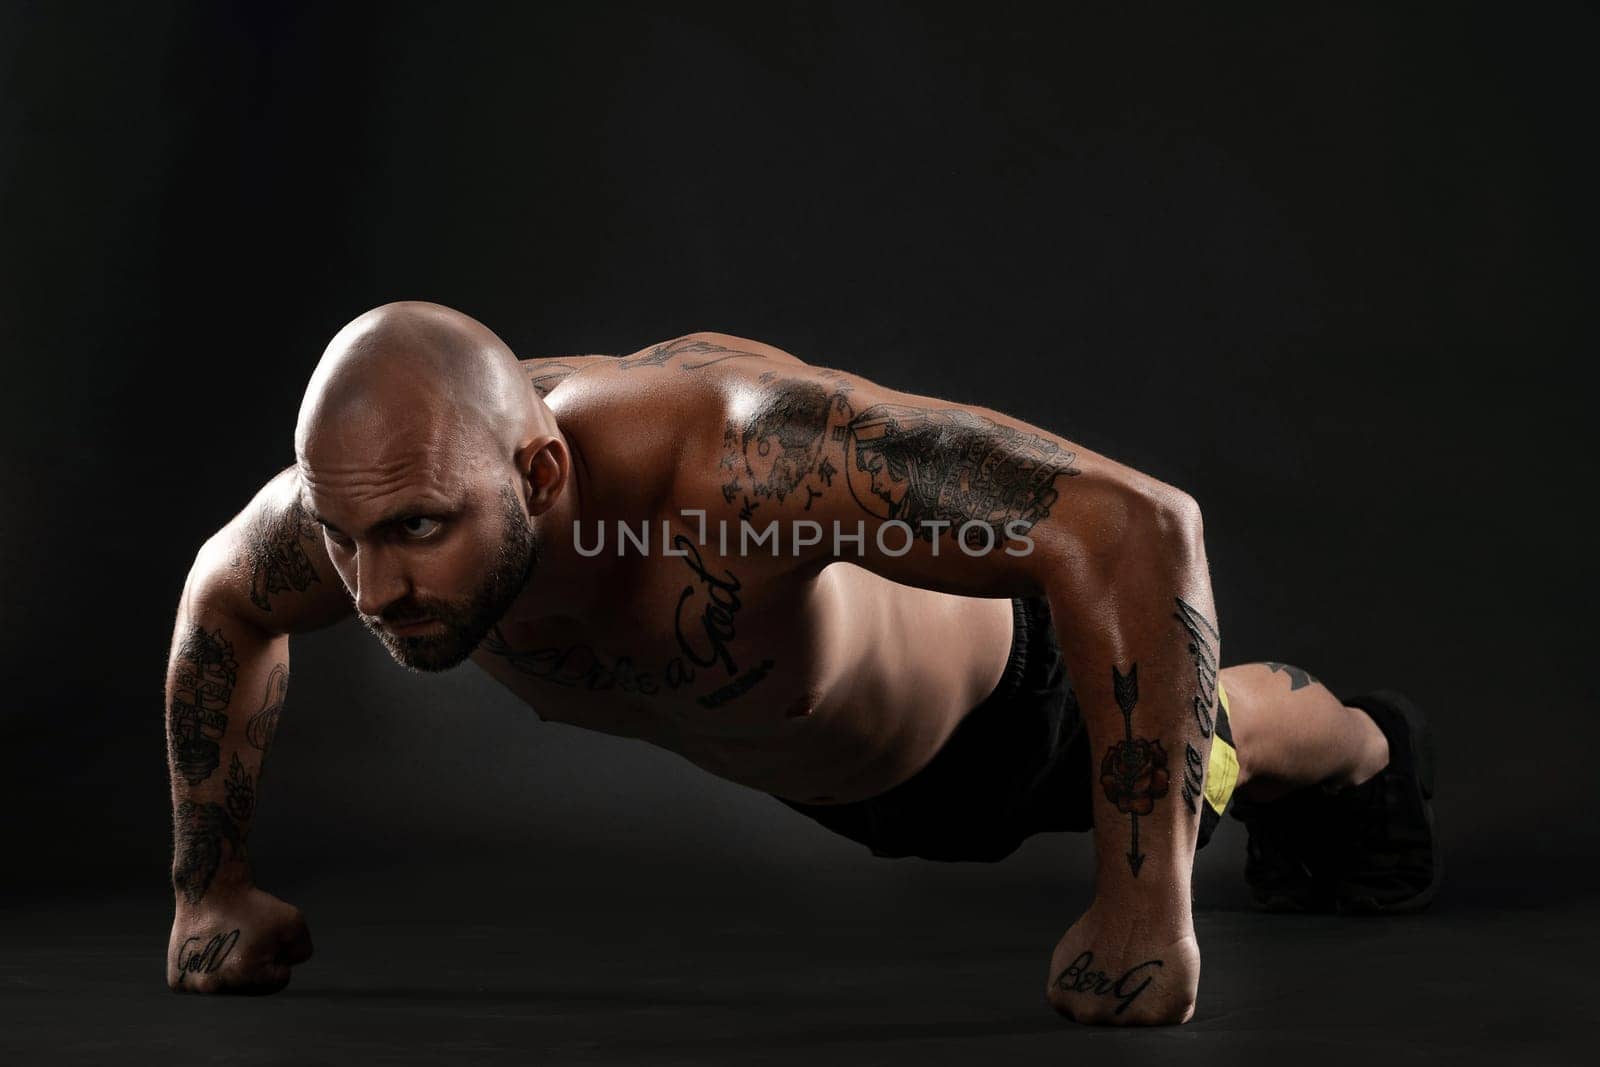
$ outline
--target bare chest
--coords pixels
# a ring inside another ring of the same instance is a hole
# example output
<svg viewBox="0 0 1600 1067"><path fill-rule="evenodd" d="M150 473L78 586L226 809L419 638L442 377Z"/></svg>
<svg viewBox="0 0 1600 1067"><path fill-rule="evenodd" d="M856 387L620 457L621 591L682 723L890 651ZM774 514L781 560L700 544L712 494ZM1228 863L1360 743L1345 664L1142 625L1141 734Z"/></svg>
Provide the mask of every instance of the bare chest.
<svg viewBox="0 0 1600 1067"><path fill-rule="evenodd" d="M624 559L611 577L617 594L587 618L557 617L526 626L502 625L472 659L547 719L647 740L681 750L698 738L778 739L789 735L816 709L827 668L825 642L818 640L826 601L812 581L750 559L721 557L714 547L685 542L651 546L651 555Z"/></svg>

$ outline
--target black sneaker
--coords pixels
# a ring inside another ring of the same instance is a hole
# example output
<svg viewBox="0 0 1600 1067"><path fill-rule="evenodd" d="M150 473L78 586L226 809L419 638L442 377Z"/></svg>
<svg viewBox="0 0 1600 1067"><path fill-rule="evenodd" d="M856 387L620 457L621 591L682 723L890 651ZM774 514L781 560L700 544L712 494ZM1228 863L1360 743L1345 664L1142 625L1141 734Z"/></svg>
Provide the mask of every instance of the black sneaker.
<svg viewBox="0 0 1600 1067"><path fill-rule="evenodd" d="M1334 869L1336 908L1343 913L1402 913L1424 909L1436 893L1442 871L1431 803L1436 776L1432 734L1421 711L1402 694L1387 689L1342 699L1343 704L1365 711L1385 734L1390 752L1389 764L1369 781L1328 795L1330 839L1325 841Z"/></svg>
<svg viewBox="0 0 1600 1067"><path fill-rule="evenodd" d="M1307 913L1335 911L1335 882L1323 849L1330 806L1329 798L1319 787L1301 789L1270 802L1250 801L1236 797L1229 810L1247 826L1248 836L1245 876L1255 908L1262 911Z"/></svg>

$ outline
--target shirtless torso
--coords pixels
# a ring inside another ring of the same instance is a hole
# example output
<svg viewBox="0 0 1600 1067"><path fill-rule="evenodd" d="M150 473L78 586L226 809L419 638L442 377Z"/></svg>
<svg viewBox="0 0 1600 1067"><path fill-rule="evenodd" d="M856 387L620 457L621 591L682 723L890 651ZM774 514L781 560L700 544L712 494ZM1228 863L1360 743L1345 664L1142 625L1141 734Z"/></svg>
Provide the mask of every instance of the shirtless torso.
<svg viewBox="0 0 1600 1067"><path fill-rule="evenodd" d="M576 453L586 461L592 514L604 516L605 551L577 563L593 596L525 625L507 624L471 658L548 720L645 740L682 755L707 771L762 791L813 803L847 802L875 795L910 777L931 758L960 721L998 682L1011 644L1010 600L961 596L899 584L846 560L802 569L791 556L754 552L736 557L738 532L730 525L727 556L719 554L716 519L738 519L717 487L727 474L713 455L703 477L664 471L647 493L612 492L607 487L633 487L651 464L655 435L693 436L696 421L720 444L725 419L688 411L709 390L724 397L788 357L775 353L736 361L666 378L685 387L661 399L651 435L618 433L635 415L641 370L609 356L523 361L536 383L564 376L544 397ZM707 512L707 544L661 552L662 524L699 542L697 510ZM650 533L647 553L630 540L619 558L616 522ZM753 679L746 691L717 700L717 690L741 678ZM600 528L586 521L580 537L594 548Z"/></svg>

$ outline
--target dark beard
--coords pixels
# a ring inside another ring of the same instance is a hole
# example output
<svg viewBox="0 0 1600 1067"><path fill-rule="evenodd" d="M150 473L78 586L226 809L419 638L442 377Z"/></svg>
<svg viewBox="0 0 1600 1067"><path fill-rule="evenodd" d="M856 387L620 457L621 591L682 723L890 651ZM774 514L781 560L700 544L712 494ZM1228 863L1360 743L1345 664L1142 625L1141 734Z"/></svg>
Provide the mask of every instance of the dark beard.
<svg viewBox="0 0 1600 1067"><path fill-rule="evenodd" d="M505 529L493 567L464 604L437 600L408 600L392 606L389 613L392 622L431 616L441 625L438 634L399 636L382 629L379 618L362 615L360 619L402 666L417 672L439 672L453 668L466 660L503 616L521 592L539 559L534 534L523 507L510 487L502 487L501 497Z"/></svg>

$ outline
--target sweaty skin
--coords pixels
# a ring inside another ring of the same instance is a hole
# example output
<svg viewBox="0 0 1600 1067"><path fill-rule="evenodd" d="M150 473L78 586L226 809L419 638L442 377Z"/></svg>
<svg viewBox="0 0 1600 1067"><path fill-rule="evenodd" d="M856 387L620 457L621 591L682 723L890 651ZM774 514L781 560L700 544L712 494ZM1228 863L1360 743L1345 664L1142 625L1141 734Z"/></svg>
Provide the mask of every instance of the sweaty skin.
<svg viewBox="0 0 1600 1067"><path fill-rule="evenodd" d="M739 518L720 488L730 470L718 411L773 368L811 369L778 349L720 335L697 335L672 356L602 357L518 361L480 324L431 305L402 305L358 319L335 338L308 386L296 433L301 498L311 516L333 528L327 549L359 612L394 653L396 638L384 621L418 616L435 590L455 590L493 553L491 525L466 529L459 555L444 545L422 561L357 559L350 538L372 520L397 509L442 517L460 500L487 513L485 483L514 474L495 459L552 444L572 457L563 489L536 525L538 565L471 658L547 719L650 741L738 783L810 803L847 802L878 794L916 773L1001 676L1012 636L1009 599L960 597L896 583L849 562L800 567L791 551L720 555L715 523ZM661 551L662 527L700 540L696 511L706 513L711 545L695 546L700 563ZM618 553L617 522L649 531L650 551ZM760 677L737 697L706 706L716 691L755 670ZM699 466L677 471L666 462L682 457L687 445L699 452ZM576 551L575 535L593 549L603 528L606 550L589 557ZM707 634L707 609L728 635Z"/></svg>
<svg viewBox="0 0 1600 1067"><path fill-rule="evenodd" d="M403 666L433 672L472 660L546 718L653 742L724 778L797 801L844 804L879 794L916 774L1000 680L1011 644L1013 595L1046 595L1094 749L1127 770L1122 787L1095 798L1096 899L1055 948L1047 993L1056 1010L1086 1022L1181 1023L1193 1013L1200 967L1188 895L1199 810L1134 765L1153 751L1201 768L1209 751L1220 650L1196 505L1180 491L1000 412L888 390L858 376L807 364L769 345L715 333L695 333L625 355L520 360L484 325L440 305L408 302L377 308L344 327L327 348L308 385L295 432L296 460L199 551L180 602L166 687L169 764L173 786L175 915L167 977L173 990L273 992L312 951L302 915L256 887L247 845L256 789L288 687L288 638L356 614ZM1283 780L1331 780L1381 766L1387 750L1316 743L1343 762L1298 767L1285 755ZM1234 736L1249 752L1259 716L1246 703L1264 681L1246 677L1234 699ZM776 539L740 545L746 528ZM1356 736L1329 716L1328 735Z"/></svg>
<svg viewBox="0 0 1600 1067"><path fill-rule="evenodd" d="M911 776L931 759L960 721L999 681L1011 644L1010 600L958 596L895 583L849 561L798 568L786 540L777 559L766 549L737 555L739 510L720 491L727 478L682 476L660 469L668 428L705 423L712 432L699 442L708 469L721 475L723 420L703 417L707 405L777 367L804 365L776 349L720 335L699 335L705 341L753 353L681 374L702 376L692 387L640 395L644 369L610 357L524 361L529 377L548 381L553 364L575 368L543 398L576 455L583 545L592 551L604 526L605 551L587 560L565 539L544 553L541 568L564 570L593 592L581 599L540 596L533 587L501 625L504 642L487 642L471 658L546 718L655 742L713 773L763 791L813 803L848 802L876 795ZM728 604L726 649L735 671L714 655L705 613ZM760 678L745 694L710 708L699 701L737 678L759 670ZM661 552L662 523L694 540L699 560ZM649 530L651 552L642 556L629 540L618 558L616 520ZM654 427L617 432L642 402ZM729 554L719 552L717 520L728 521ZM699 519L683 512L705 512L708 545L699 545Z"/></svg>

